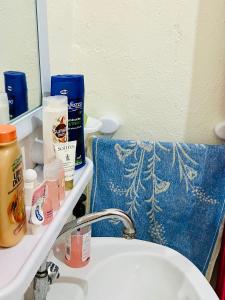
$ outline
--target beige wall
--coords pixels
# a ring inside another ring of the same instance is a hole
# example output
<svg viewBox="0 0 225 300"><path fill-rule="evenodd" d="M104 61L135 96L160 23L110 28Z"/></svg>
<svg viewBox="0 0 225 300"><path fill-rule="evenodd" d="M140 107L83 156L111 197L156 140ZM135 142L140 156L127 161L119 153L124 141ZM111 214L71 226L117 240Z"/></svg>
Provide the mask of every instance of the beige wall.
<svg viewBox="0 0 225 300"><path fill-rule="evenodd" d="M86 82L86 110L90 115L98 117L109 113L119 117L123 125L116 137L142 139L177 140L189 142L208 143L218 143L213 133L213 126L225 118L225 2L221 0L214 1L210 0L116 0L112 1L106 0L83 1L79 0L66 0L62 1L48 0L49 34L50 42L51 74L68 72L85 74Z"/></svg>

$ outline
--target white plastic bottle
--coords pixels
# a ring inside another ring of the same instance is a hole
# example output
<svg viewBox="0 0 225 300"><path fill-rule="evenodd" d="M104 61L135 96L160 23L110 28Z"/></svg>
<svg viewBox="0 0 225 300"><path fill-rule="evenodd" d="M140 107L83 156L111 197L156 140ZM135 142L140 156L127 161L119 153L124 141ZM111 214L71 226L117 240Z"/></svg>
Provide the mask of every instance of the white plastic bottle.
<svg viewBox="0 0 225 300"><path fill-rule="evenodd" d="M43 131L44 153L44 163L50 163L54 158L55 160L55 155L54 144L67 142L68 138L68 101L66 96L51 96L43 99Z"/></svg>
<svg viewBox="0 0 225 300"><path fill-rule="evenodd" d="M8 122L9 122L10 118L9 120L9 105L8 98L6 93L0 93L0 124L4 124Z"/></svg>
<svg viewBox="0 0 225 300"><path fill-rule="evenodd" d="M24 171L24 183L25 201L25 205L31 207L32 203L32 199L34 190L36 188L37 184L37 174L35 170L31 169L28 169Z"/></svg>

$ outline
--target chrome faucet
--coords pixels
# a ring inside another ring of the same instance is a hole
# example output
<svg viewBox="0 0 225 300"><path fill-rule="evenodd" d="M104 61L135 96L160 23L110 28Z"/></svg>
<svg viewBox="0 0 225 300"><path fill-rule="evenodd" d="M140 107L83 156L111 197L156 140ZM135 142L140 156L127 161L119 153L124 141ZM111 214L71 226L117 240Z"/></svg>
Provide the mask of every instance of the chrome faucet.
<svg viewBox="0 0 225 300"><path fill-rule="evenodd" d="M127 239L131 239L135 238L135 229L134 224L130 217L126 213L121 210L117 209L107 209L102 211L88 214L81 217L75 220L73 220L65 224L58 236L59 237L72 232L73 230L81 228L102 220L109 219L122 222L124 226L123 233L123 237ZM59 276L59 270L58 266L51 262L48 262L45 260L39 269L34 278L30 289L26 292L24 300L45 300L49 289L49 285L54 283Z"/></svg>
<svg viewBox="0 0 225 300"><path fill-rule="evenodd" d="M51 262L47 262L47 258L41 265L34 278L30 286L27 290L24 296L24 300L45 300L49 289L49 285L53 284L60 275L59 272L59 268L55 263Z"/></svg>
<svg viewBox="0 0 225 300"><path fill-rule="evenodd" d="M77 219L71 221L65 224L60 233L58 237L59 237L67 233L71 233L74 229L78 229L92 224L102 220L109 219L113 220L120 221L122 222L124 226L123 233L123 237L127 239L131 239L135 238L135 233L136 233L133 221L131 219L126 213L121 210L117 209L107 209L102 211L88 214L81 217Z"/></svg>

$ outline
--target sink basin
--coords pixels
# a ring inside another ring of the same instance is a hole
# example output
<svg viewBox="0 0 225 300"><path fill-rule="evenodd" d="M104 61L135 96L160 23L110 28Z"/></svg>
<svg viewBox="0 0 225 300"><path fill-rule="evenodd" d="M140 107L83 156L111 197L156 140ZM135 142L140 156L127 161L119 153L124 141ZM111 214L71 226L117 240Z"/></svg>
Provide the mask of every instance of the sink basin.
<svg viewBox="0 0 225 300"><path fill-rule="evenodd" d="M63 264L63 250L58 255L58 259L53 256L51 258L60 268L61 277L56 283L52 285L48 294L47 300L57 300L62 299L73 300L138 300L218 300L217 296L205 278L197 268L187 259L176 251L166 247L148 242L137 240L126 240L122 238L92 238L91 262L86 266L79 269L74 269Z"/></svg>

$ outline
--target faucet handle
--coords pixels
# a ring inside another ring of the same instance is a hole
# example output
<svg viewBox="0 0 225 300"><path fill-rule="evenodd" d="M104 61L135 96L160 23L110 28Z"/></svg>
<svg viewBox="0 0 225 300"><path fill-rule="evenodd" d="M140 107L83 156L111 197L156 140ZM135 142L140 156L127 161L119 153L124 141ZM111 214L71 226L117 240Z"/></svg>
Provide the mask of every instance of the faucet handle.
<svg viewBox="0 0 225 300"><path fill-rule="evenodd" d="M60 275L59 270L59 268L55 263L51 262L47 262L47 268L48 278L49 284L53 284L54 283L56 279L58 279Z"/></svg>

